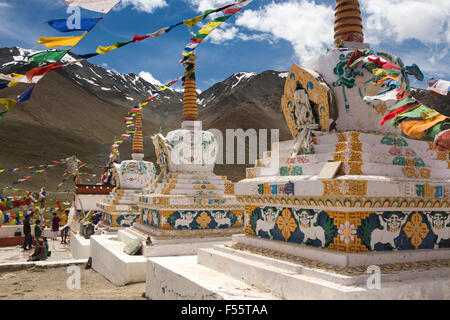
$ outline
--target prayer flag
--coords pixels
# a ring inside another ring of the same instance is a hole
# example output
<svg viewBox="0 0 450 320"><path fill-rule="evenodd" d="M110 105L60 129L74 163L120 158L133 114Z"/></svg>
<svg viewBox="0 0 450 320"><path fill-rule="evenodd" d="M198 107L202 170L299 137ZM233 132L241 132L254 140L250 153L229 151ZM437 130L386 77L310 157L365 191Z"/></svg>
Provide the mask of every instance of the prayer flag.
<svg viewBox="0 0 450 320"><path fill-rule="evenodd" d="M44 44L47 48L51 48L61 46L70 46L72 47L76 45L87 33L86 31L83 35L75 37L42 37L38 39L37 43L40 44Z"/></svg>
<svg viewBox="0 0 450 320"><path fill-rule="evenodd" d="M446 95L448 94L448 90L450 86L450 81L442 80L438 80L433 83L429 84L429 87L426 89L428 90L441 95Z"/></svg>
<svg viewBox="0 0 450 320"><path fill-rule="evenodd" d="M184 20L183 23L187 26L191 28L197 24L203 17L204 19L204 15L202 15L186 20Z"/></svg>
<svg viewBox="0 0 450 320"><path fill-rule="evenodd" d="M82 18L81 17L79 26L75 27L72 27L69 23L68 19L57 19L49 21L48 22L49 25L53 28L61 32L65 32L80 31L84 30L88 31L92 29L102 18Z"/></svg>
<svg viewBox="0 0 450 320"><path fill-rule="evenodd" d="M17 104L17 101L10 99L4 98L0 98L0 104L3 104L8 112L9 111Z"/></svg>
<svg viewBox="0 0 450 320"><path fill-rule="evenodd" d="M67 50L46 51L40 52L36 54L32 55L28 57L28 60L33 62L33 65L38 66L44 63L49 62L56 62L60 60L70 49L65 49Z"/></svg>
<svg viewBox="0 0 450 320"><path fill-rule="evenodd" d="M30 88L21 95L19 97L17 101L17 103L21 103L26 101L30 99L31 97L32 92L35 86L35 84L33 84Z"/></svg>
<svg viewBox="0 0 450 320"><path fill-rule="evenodd" d="M103 13L107 13L109 11L121 1L119 0L61 0L68 6L78 6L85 9L89 10Z"/></svg>

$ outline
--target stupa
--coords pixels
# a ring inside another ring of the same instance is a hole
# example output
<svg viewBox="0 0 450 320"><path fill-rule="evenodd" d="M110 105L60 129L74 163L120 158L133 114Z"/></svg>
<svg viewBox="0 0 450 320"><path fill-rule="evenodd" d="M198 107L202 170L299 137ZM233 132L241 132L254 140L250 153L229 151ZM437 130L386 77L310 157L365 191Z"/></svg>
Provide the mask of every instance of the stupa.
<svg viewBox="0 0 450 320"><path fill-rule="evenodd" d="M362 20L358 0L337 0L335 16L335 48L301 66L293 64L288 74L281 106L293 139L276 143L253 168L248 168L246 178L234 185L237 198L245 207L243 235L234 235L232 243L199 250L196 258L176 259L151 258L148 265L147 296L153 299L176 299L180 296L193 299L208 295L212 299L235 297L243 293L230 287L226 292L210 280L222 276L271 294L274 299L449 299L450 225L450 164L448 151L438 151L433 142L414 139L444 131L448 118L425 106L409 95L409 80L401 59L389 53L376 52L364 43ZM419 108L418 117L405 114ZM391 119L393 125L379 124ZM184 290L189 282L190 291Z"/></svg>
<svg viewBox="0 0 450 320"><path fill-rule="evenodd" d="M144 161L144 155L142 127L142 109L140 109L135 116L135 120L136 130L133 136L132 153L132 160L125 160L120 163L113 163L113 175L116 185L112 192L108 195L104 201L96 204L103 212L102 221L112 229L117 228L131 227L134 223L139 222L139 211L134 199L134 195L141 193L144 188L148 188L154 181L156 177L156 167L152 162Z"/></svg>
<svg viewBox="0 0 450 320"><path fill-rule="evenodd" d="M96 204L96 210L101 212L101 220L98 224L96 234L102 234L109 238L117 236L117 231L124 228L130 227L135 223L140 221L140 214L133 195L139 194L145 188L150 186L154 181L156 177L156 168L152 162L144 161L142 126L142 109L137 112L135 119L136 130L133 136L132 151L132 160L125 160L120 163L112 163L113 179L115 186L108 195L101 197L101 201ZM79 235L72 234L71 249L72 255L77 258L87 258L91 256L91 241ZM81 186L77 188L77 192L81 194L78 200L84 200L84 205L79 201L81 207L99 198L99 195L112 187L100 185L93 186ZM86 207L84 211L89 210Z"/></svg>
<svg viewBox="0 0 450 320"><path fill-rule="evenodd" d="M218 144L213 133L202 130L202 122L198 120L197 97L195 81L195 56L191 55L187 62L183 106L183 120L180 129L169 132L165 138L162 134L156 134L153 138L157 159L161 172L154 182L147 185L142 192L134 194L134 203L138 209L132 213L140 216L132 227L119 230L116 238L103 236L93 236L91 242L92 267L116 285L145 281L147 261L147 257L163 256L195 255L198 249L224 243L230 241L232 234L243 233L243 207L236 199L234 192L234 184L224 176L216 176L213 171L218 151ZM142 244L141 254L131 256L123 252L123 247L140 239Z"/></svg>

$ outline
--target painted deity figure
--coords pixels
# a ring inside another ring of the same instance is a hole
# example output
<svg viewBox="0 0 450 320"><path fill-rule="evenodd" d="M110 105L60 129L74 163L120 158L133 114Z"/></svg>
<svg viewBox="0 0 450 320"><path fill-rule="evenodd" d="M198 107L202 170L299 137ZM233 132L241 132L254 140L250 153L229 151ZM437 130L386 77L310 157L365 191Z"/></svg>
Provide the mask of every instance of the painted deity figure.
<svg viewBox="0 0 450 320"><path fill-rule="evenodd" d="M382 227L382 229L374 229L371 234L370 245L370 250L374 250L375 244L380 243L386 244L388 243L392 246L393 250L398 250L396 243L395 245L395 240L399 235L402 228L406 222L408 216L406 213L401 219L401 214L397 212L393 212L389 214L387 218L383 217L383 212L376 212L377 216Z"/></svg>
<svg viewBox="0 0 450 320"><path fill-rule="evenodd" d="M218 227L223 226L227 227L231 227L231 222L230 218L227 217L227 212L225 211L214 211L216 212L212 212L212 214L216 222Z"/></svg>
<svg viewBox="0 0 450 320"><path fill-rule="evenodd" d="M309 240L320 240L322 249L324 247L326 242L325 239L325 232L322 227L317 225L317 221L319 212L315 212L311 213L307 210L294 210L294 216L296 217L299 227L300 231L304 234L303 243L305 243Z"/></svg>
<svg viewBox="0 0 450 320"><path fill-rule="evenodd" d="M164 146L166 142L165 143L164 138L161 134L157 134L152 137L153 143L155 147L157 155L157 163L160 167L161 171L159 178L164 178L168 172L169 170L168 165L168 161L166 153L164 151Z"/></svg>
<svg viewBox="0 0 450 320"><path fill-rule="evenodd" d="M195 212L193 211L189 211L183 214L180 214L180 218L175 221L175 226L174 224L175 229L180 229L180 227L184 227L188 228L191 226L189 226L193 221L195 216Z"/></svg>
<svg viewBox="0 0 450 320"><path fill-rule="evenodd" d="M312 130L318 129L319 125L316 123L311 105L307 91L299 84L299 88L296 89L294 93L295 105L294 112L296 125L299 130L299 132L296 137L296 140L291 156L296 156L299 152L306 153L310 153L312 150Z"/></svg>
<svg viewBox="0 0 450 320"><path fill-rule="evenodd" d="M272 235L271 231L275 226L279 210L276 208L272 207L268 207L263 209L262 215L262 219L257 220L256 225L255 232L257 236L261 230L265 232L268 233L270 239L273 239L273 235Z"/></svg>
<svg viewBox="0 0 450 320"><path fill-rule="evenodd" d="M431 226L433 232L437 237L435 244L435 248L439 248L439 244L441 240L446 240L450 238L450 228L449 221L450 215L445 212L425 212L427 218Z"/></svg>

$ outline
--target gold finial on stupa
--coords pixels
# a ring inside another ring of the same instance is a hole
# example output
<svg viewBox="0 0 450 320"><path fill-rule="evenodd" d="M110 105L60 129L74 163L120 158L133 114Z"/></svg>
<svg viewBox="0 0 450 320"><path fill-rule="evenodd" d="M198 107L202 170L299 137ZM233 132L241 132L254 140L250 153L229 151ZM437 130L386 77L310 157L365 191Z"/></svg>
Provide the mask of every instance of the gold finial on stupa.
<svg viewBox="0 0 450 320"><path fill-rule="evenodd" d="M360 8L358 0L336 0L334 34L334 40L336 46L340 46L344 41L355 42L364 42L364 38L362 21Z"/></svg>
<svg viewBox="0 0 450 320"><path fill-rule="evenodd" d="M196 65L195 61L197 56L191 55L187 60L186 65L190 67L192 64L192 68L187 72L189 73L186 77L184 88L183 109L183 121L196 121L198 118L197 95L196 89L195 74L194 68Z"/></svg>
<svg viewBox="0 0 450 320"><path fill-rule="evenodd" d="M136 128L135 132L133 136L132 153L135 154L143 154L143 143L142 124L142 109L138 111L135 117L135 122Z"/></svg>

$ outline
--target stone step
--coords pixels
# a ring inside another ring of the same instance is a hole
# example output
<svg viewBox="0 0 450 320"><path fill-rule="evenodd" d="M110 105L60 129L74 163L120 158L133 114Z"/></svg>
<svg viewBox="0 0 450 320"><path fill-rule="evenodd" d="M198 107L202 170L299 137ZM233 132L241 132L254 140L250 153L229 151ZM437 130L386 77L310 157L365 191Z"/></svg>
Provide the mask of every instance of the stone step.
<svg viewBox="0 0 450 320"><path fill-rule="evenodd" d="M242 281L233 278L211 269L198 264L196 256L181 256L179 257L156 257L147 259L147 286L146 295L151 299L162 299L167 300L172 299L195 300L274 300L279 298L247 284Z"/></svg>
<svg viewBox="0 0 450 320"><path fill-rule="evenodd" d="M326 162L332 160L340 160L355 161L361 159L362 162L367 163L380 163L394 165L397 163L405 163L411 160L416 165L421 165L423 164L428 167L433 168L448 169L449 165L447 161L428 159L425 160L419 157L415 157L413 153L408 156L399 156L388 154L384 154L369 152L363 152L351 151L347 152L343 151L344 152L331 152L314 154L300 155L292 157L283 157L279 159L279 164L284 166L310 164L322 162ZM255 161L255 167L263 167L267 168L271 166L272 158L263 158Z"/></svg>
<svg viewBox="0 0 450 320"><path fill-rule="evenodd" d="M375 176L398 177L415 177L419 179L439 179L441 180L450 179L450 170L446 170L442 168L420 167L414 167L376 163L363 163L348 161L342 161L342 169L345 175L362 175ZM260 167L256 167L254 171L254 177L275 176L299 176L303 175L312 176L319 175L319 174L327 162L320 162L322 163L300 164L285 166L281 166L276 172Z"/></svg>
<svg viewBox="0 0 450 320"><path fill-rule="evenodd" d="M239 255L218 250L215 248L199 249L198 256L198 263L202 265L249 284L283 299L362 299L411 299L415 298L436 299L443 299L450 296L449 292L450 280L447 273L427 275L418 273L408 279L389 281L385 278L381 278L381 288L377 290L372 290L367 287L367 282L364 282L364 276L357 279L360 284L350 285L342 284L342 280L347 281L347 279L340 277L326 279L323 273L312 270L308 272L298 273L292 266L288 267L277 262Z"/></svg>

